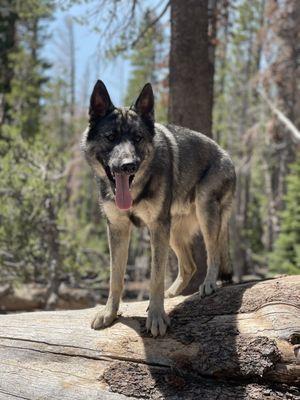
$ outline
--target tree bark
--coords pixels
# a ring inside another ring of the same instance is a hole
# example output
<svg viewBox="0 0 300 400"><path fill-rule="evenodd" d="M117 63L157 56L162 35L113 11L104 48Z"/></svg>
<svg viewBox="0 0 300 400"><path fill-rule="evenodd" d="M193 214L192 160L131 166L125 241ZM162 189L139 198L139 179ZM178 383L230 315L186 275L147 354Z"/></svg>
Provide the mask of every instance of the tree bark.
<svg viewBox="0 0 300 400"><path fill-rule="evenodd" d="M6 0L1 3L0 16L0 57L1 61L0 68L0 128L5 123L9 122L9 104L7 98L6 98L11 89L11 83L13 76L13 68L9 56L15 47L16 37L16 26L18 17L14 11L12 3Z"/></svg>
<svg viewBox="0 0 300 400"><path fill-rule="evenodd" d="M169 122L192 129L199 131L211 137L212 133L213 72L214 72L213 60L209 59L208 16L208 1L189 0L185 1L177 0L171 0L171 36L170 67L169 84L170 88L169 101Z"/></svg>
<svg viewBox="0 0 300 400"><path fill-rule="evenodd" d="M0 400L16 398L37 399L125 399L129 398L158 399L201 399L205 400L258 399L300 399L300 345L300 329L299 306L300 276L294 276L224 287L212 296L201 300L197 295L166 300L166 309L171 318L171 328L165 337L154 339L145 330L147 302L122 304L121 315L113 326L100 331L90 330L90 321L95 310L91 309L76 311L41 312L0 316Z"/></svg>

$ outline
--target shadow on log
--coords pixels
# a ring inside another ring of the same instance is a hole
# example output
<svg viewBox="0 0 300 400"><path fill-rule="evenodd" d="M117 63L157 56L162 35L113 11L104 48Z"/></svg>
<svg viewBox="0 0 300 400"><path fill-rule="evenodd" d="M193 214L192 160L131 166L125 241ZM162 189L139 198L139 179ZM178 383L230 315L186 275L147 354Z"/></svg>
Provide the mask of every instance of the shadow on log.
<svg viewBox="0 0 300 400"><path fill-rule="evenodd" d="M244 399L300 399L300 277L294 276L224 287L212 296L201 300L197 295L166 300L166 310L171 315L172 327L164 338L153 339L145 330L146 311L148 302L129 303L121 305L121 315L113 326L101 331L90 330L90 321L95 310L41 312L0 316L0 399L102 399L191 399L215 400Z"/></svg>

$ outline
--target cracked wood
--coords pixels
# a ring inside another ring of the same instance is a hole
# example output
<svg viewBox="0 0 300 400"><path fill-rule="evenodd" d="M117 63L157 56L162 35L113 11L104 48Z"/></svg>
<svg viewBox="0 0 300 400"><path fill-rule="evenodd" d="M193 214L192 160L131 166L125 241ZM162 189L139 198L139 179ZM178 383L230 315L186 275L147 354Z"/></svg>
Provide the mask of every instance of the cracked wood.
<svg viewBox="0 0 300 400"><path fill-rule="evenodd" d="M71 311L41 312L0 316L0 400L13 398L26 399L122 399L135 398L158 399L192 399L197 398L210 399L299 399L300 371L299 349L300 341L300 277L284 277L276 279L225 287L212 296L201 300L197 295L166 300L166 309L172 320L172 326L165 338L153 339L145 330L147 302L121 304L121 317L113 326L101 331L90 330L90 321L96 309Z"/></svg>

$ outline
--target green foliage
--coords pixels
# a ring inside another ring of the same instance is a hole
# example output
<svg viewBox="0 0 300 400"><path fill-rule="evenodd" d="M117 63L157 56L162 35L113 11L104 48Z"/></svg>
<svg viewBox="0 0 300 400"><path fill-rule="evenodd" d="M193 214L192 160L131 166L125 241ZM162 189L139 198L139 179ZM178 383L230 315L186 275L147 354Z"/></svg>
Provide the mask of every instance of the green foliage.
<svg viewBox="0 0 300 400"><path fill-rule="evenodd" d="M75 195L73 188L69 188L72 175L70 165L74 156L74 130L83 131L81 120L70 119L68 101L65 96L67 83L61 78L48 82L47 74L49 66L41 56L41 51L45 43L42 21L50 16L47 2L34 0L26 2L28 7L22 8L21 2L10 2L17 17L16 31L23 34L17 36L17 41L7 49L6 68L10 73L9 89L6 94L7 112L4 120L0 127L0 153L1 157L0 176L1 187L0 194L0 281L37 281L48 282L54 278L52 265L56 265L56 279L68 275L78 277L93 271L99 260L106 264L105 252L107 253L106 239L99 244L98 236L105 238L104 223L95 226L91 212L98 203L91 193L91 174L84 170L79 178L83 183ZM106 276L107 264L102 274ZM102 249L104 254L98 254Z"/></svg>
<svg viewBox="0 0 300 400"><path fill-rule="evenodd" d="M6 27L11 31L12 36L10 45L6 49L5 65L2 67L9 77L9 91L5 97L7 110L6 119L21 131L22 136L28 138L33 137L39 130L40 118L42 114L42 110L41 99L43 95L44 86L47 80L45 73L50 66L44 59L40 57L41 49L45 40L43 23L50 18L51 6L49 1L29 0L25 2L13 1L6 3L6 13L15 17L9 20L10 27Z"/></svg>
<svg viewBox="0 0 300 400"><path fill-rule="evenodd" d="M214 130L215 138L224 148L228 150L235 163L237 175L236 201L233 209L234 216L232 224L232 237L236 238L232 242L235 268L244 273L254 273L257 266L265 266L266 253L264 239L267 204L265 174L263 170L266 162L264 151L265 147L266 127L264 109L256 92L256 81L260 72L260 63L261 51L259 39L264 9L263 0L256 0L252 2L235 0L227 5L228 9L218 27L218 45L216 49L216 64L214 86Z"/></svg>
<svg viewBox="0 0 300 400"><path fill-rule="evenodd" d="M90 171L81 158L76 146L81 138L73 133L82 131L87 119L78 106L73 116L70 110L70 83L66 77L66 71L56 74L49 82L47 76L50 67L41 55L46 42L43 26L52 15L54 2L46 0L4 0L0 12L0 93L4 100L4 117L0 121L0 281L26 281L31 280L47 282L51 279L51 265L57 265L59 278L70 276L77 278L99 272L102 279L108 276L108 250L105 221L100 215L96 186ZM266 216L269 209L265 169L270 169L277 159L266 157L266 136L267 114L254 89L260 72L260 40L264 0L234 0L228 3L230 10L228 20L218 27L218 42L216 48L214 123L215 138L230 152L236 164L239 177L234 229L238 239L232 244L242 250L246 266L264 265L266 257ZM128 106L132 103L145 83L149 81L153 84L156 100L156 119L165 123L168 99L167 88L168 61L165 30L159 22L154 24L157 15L142 8L130 9L127 2L119 1L116 14L108 12L106 36L101 27L102 36L109 46L111 58L126 52L132 67L124 103ZM284 199L285 208L281 216L281 231L269 259L272 272L299 273L300 261L300 181L299 161L291 167L291 173L287 179L287 194ZM134 231L128 263L135 264L138 256L149 256L148 234ZM90 0L70 0L62 5L66 9L77 3L90 2ZM108 40L112 28L118 28L112 40ZM129 20L125 18L120 10L129 13Z"/></svg>
<svg viewBox="0 0 300 400"><path fill-rule="evenodd" d="M296 163L292 164L290 172L286 179L287 185L287 192L285 198L285 208L281 215L281 224L280 233L275 243L273 252L270 256L270 272L293 274L300 274L300 159Z"/></svg>
<svg viewBox="0 0 300 400"><path fill-rule="evenodd" d="M14 128L4 127L6 137L12 132L9 149L3 157L1 165L0 176L2 191L0 199L1 219L0 237L1 255L1 265L11 267L7 271L2 269L2 273L9 275L27 278L40 269L44 270L49 262L49 253L47 249L47 240L45 240L45 227L47 223L52 224L56 221L49 220L48 211L46 205L49 201L60 204L63 199L58 199L62 183L58 181L53 186L49 177L49 170L55 171L58 163L39 137L33 145L24 141Z"/></svg>
<svg viewBox="0 0 300 400"><path fill-rule="evenodd" d="M22 281L35 280L46 282L49 278L50 267L54 260L58 267L58 274L61 277L69 273L76 277L91 272L99 262L99 252L103 251L102 262L106 261L107 248L103 223L95 228L90 211L91 205L97 203L88 194L87 188L83 188L76 195L76 206L73 214L71 210L71 200L67 188L68 175L66 174L67 162L72 156L71 151L61 150L60 142L51 141L45 126L41 125L41 132L35 132L34 140L29 141L22 138L20 128L8 126L4 126L2 131L7 141L0 141L0 150L2 154L0 173L1 190L0 195L0 266L0 279L5 281L16 280ZM107 268L102 275L106 276ZM81 196L84 201L79 203ZM84 182L91 182L91 178ZM99 238L103 238L102 243Z"/></svg>
<svg viewBox="0 0 300 400"><path fill-rule="evenodd" d="M167 122L167 109L165 89L163 83L166 74L164 66L164 50L163 52L164 37L162 28L158 23L152 26L152 22L155 18L154 14L147 11L144 16L140 25L139 31L145 33L131 52L129 58L131 62L132 68L124 101L125 105L131 105L136 98L145 83L150 82L153 84L155 92L156 104L156 119L162 122ZM151 26L150 28L146 30L146 26Z"/></svg>
<svg viewBox="0 0 300 400"><path fill-rule="evenodd" d="M34 136L39 129L40 120L42 108L40 102L42 95L42 86L45 82L45 78L40 74L40 63L36 60L22 48L19 48L10 55L10 62L14 67L14 76L11 82L11 90L7 97L9 108L9 118L20 131L23 137L29 138Z"/></svg>

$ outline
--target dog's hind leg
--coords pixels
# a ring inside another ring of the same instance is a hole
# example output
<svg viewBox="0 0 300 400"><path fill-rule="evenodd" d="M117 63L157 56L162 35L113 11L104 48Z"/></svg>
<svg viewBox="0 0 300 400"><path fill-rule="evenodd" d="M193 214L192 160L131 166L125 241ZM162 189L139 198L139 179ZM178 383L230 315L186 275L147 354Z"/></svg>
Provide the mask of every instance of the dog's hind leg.
<svg viewBox="0 0 300 400"><path fill-rule="evenodd" d="M92 321L91 326L94 329L100 329L109 326L116 318L123 289L124 279L124 275L127 262L131 225L129 221L124 220L119 223L108 223L108 234L110 253L110 287L109 296L105 308L98 311Z"/></svg>
<svg viewBox="0 0 300 400"><path fill-rule="evenodd" d="M197 196L196 208L196 212L205 243L207 255L207 272L205 280L199 289L201 296L209 295L216 290L216 283L218 278L229 281L231 280L232 270L229 253L229 232L228 225L230 214L233 194L231 190L228 190L219 200L211 193L203 193L199 192Z"/></svg>
<svg viewBox="0 0 300 400"><path fill-rule="evenodd" d="M205 195L198 195L196 203L196 213L205 244L207 255L207 271L205 279L199 290L201 296L209 295L215 291L217 286L216 284L219 273L221 258L220 238L222 213L221 212L220 201Z"/></svg>
<svg viewBox="0 0 300 400"><path fill-rule="evenodd" d="M225 215L222 221L222 224L221 233L219 241L220 245L220 262L219 279L223 282L228 282L226 283L232 282L232 278L233 274L232 266L229 249L229 234L228 217L227 219Z"/></svg>
<svg viewBox="0 0 300 400"><path fill-rule="evenodd" d="M192 250L192 243L185 241L182 235L171 233L171 237L170 244L176 255L178 260L178 274L176 279L170 287L165 293L165 297L170 298L178 295L186 288L197 268L193 257Z"/></svg>

